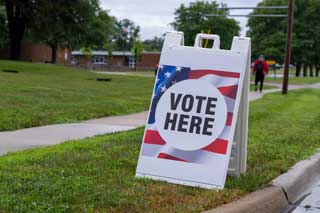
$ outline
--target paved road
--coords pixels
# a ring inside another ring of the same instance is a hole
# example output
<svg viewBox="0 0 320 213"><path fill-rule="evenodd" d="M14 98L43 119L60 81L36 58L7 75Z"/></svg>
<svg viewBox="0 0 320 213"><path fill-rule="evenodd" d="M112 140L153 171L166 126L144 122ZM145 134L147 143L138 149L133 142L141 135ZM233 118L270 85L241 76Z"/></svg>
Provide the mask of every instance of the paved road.
<svg viewBox="0 0 320 213"><path fill-rule="evenodd" d="M319 213L320 211L320 179L319 181L314 187L311 191L312 192L308 195L306 197L302 202L297 204L297 208L292 212L295 213L317 213L315 212Z"/></svg>
<svg viewBox="0 0 320 213"><path fill-rule="evenodd" d="M144 112L122 116L114 116L103 118L90 120L78 123L68 124L61 124L44 126L13 131L1 132L0 135L0 155L3 155L9 152L43 146L58 144L68 140L77 140L104 134L130 130L145 125L148 113L147 111ZM277 89L267 90L262 93L256 92L250 92L250 101L256 100L262 98L264 94L274 92L280 91L280 88ZM315 85L294 86L290 86L289 89L314 88L320 88L320 84L313 84ZM280 84L272 84L272 85L280 87Z"/></svg>

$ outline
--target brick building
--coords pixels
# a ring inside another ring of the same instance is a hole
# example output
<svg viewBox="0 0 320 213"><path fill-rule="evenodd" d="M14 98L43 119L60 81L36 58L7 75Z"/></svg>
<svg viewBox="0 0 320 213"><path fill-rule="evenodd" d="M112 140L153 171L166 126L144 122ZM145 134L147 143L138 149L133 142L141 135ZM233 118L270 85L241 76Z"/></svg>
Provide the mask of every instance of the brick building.
<svg viewBox="0 0 320 213"><path fill-rule="evenodd" d="M81 51L71 51L71 64L76 65L85 65L90 64L98 66L111 67L124 67L133 68L137 67L139 69L154 69L159 62L160 58L160 52L143 52L143 53L140 59L136 64L136 62L134 54L128 51L113 51L110 57L108 51L93 51L92 56L88 57L88 56L82 54Z"/></svg>
<svg viewBox="0 0 320 213"><path fill-rule="evenodd" d="M52 52L50 47L44 44L23 43L21 46L20 60L25 61L40 63L46 63L51 61L51 56ZM70 54L68 50L58 49L56 55L56 60L57 64L70 64ZM8 59L9 57L9 50L5 49L1 49L3 50L0 50L0 59Z"/></svg>
<svg viewBox="0 0 320 213"><path fill-rule="evenodd" d="M159 62L160 58L160 52L143 52L143 53L139 61L136 63L135 57L133 53L128 51L113 51L111 56L109 56L108 51L93 51L91 57L86 56L81 53L82 52L77 50L69 52L68 50L58 49L56 56L57 56L56 61L57 64L61 64L79 66L84 66L89 65L93 68L99 68L109 70L130 70L135 68L142 69L153 70ZM48 46L43 44L23 43L21 47L21 53L20 60L39 63L47 63L51 61L51 48ZM0 50L0 59L9 59L9 50Z"/></svg>
<svg viewBox="0 0 320 213"><path fill-rule="evenodd" d="M138 62L137 65L138 68L150 68L154 69L159 63L160 59L160 52L143 52L142 56Z"/></svg>

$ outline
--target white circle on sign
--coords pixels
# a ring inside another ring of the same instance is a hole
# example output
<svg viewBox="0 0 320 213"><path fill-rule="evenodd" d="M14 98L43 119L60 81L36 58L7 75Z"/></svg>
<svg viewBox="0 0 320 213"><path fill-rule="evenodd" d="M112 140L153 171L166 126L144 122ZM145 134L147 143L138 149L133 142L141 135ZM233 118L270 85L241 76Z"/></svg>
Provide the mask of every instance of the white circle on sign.
<svg viewBox="0 0 320 213"><path fill-rule="evenodd" d="M203 80L185 80L171 86L162 96L159 101L157 106L155 115L156 127L163 139L170 145L178 149L191 151L203 148L215 141L221 134L226 124L227 116L227 108L225 100L223 96L217 88L211 84Z"/></svg>

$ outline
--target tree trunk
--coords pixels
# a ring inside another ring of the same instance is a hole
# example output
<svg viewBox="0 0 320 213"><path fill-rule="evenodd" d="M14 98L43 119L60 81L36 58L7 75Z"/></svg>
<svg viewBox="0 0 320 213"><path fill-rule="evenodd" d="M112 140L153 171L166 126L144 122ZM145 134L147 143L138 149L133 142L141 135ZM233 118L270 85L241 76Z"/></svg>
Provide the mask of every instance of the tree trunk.
<svg viewBox="0 0 320 213"><path fill-rule="evenodd" d="M12 0L5 0L5 3L7 15L9 29L10 47L10 59L13 60L17 60L20 58L21 46L22 41L24 34L26 25L25 22L25 17L21 14L21 10L20 6L18 6L14 5Z"/></svg>
<svg viewBox="0 0 320 213"><path fill-rule="evenodd" d="M313 66L311 63L309 66L309 75L310 77L314 77Z"/></svg>
<svg viewBox="0 0 320 213"><path fill-rule="evenodd" d="M320 68L320 64L316 65L315 66L316 72L315 73L316 77L319 77Z"/></svg>
<svg viewBox="0 0 320 213"><path fill-rule="evenodd" d="M307 77L307 70L308 66L309 65L305 64L303 66L303 77Z"/></svg>
<svg viewBox="0 0 320 213"><path fill-rule="evenodd" d="M51 63L56 64L56 59L57 45L56 44L53 44L49 45L51 48Z"/></svg>
<svg viewBox="0 0 320 213"><path fill-rule="evenodd" d="M296 66L296 71L295 76L298 77L300 76L301 70L301 65L299 62Z"/></svg>

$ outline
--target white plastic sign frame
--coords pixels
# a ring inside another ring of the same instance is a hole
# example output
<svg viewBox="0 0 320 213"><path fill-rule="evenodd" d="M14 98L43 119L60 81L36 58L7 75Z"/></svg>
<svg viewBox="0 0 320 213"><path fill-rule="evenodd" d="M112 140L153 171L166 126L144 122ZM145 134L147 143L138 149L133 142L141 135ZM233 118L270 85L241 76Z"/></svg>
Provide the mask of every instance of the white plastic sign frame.
<svg viewBox="0 0 320 213"><path fill-rule="evenodd" d="M249 83L251 44L250 38L234 37L231 50L219 50L220 40L218 35L197 34L194 47L183 46L184 36L182 32L168 32L165 37L152 99L136 172L136 177L144 177L173 183L212 189L223 189L226 179L231 152L234 152L234 161L230 172L236 175L245 172L246 154ZM212 48L201 48L201 42L204 38L214 40ZM236 128L237 133L235 138Z"/></svg>

